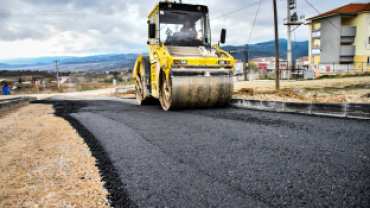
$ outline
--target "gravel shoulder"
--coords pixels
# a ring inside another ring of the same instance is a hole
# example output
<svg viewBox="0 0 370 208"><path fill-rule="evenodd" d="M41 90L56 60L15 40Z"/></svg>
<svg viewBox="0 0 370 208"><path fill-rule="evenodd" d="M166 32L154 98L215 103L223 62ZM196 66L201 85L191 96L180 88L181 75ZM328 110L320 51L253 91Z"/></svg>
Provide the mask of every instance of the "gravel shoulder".
<svg viewBox="0 0 370 208"><path fill-rule="evenodd" d="M103 187L103 183L98 169L95 165L96 161L84 141L68 122L54 115L55 111L51 105L31 104L19 109L12 113L4 116L0 121L2 124L0 127L0 158L1 162L0 171L0 207L109 207L109 203L107 199L108 191Z"/></svg>

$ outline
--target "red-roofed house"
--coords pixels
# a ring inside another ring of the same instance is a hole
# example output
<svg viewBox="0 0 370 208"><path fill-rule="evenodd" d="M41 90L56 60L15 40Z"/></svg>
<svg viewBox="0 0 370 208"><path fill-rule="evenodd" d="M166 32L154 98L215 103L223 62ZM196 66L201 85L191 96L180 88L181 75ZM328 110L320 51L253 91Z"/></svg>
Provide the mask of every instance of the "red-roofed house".
<svg viewBox="0 0 370 208"><path fill-rule="evenodd" d="M353 70L370 70L370 3L352 3L307 19L307 24L309 28L309 62L311 68L317 68L323 72L335 72Z"/></svg>

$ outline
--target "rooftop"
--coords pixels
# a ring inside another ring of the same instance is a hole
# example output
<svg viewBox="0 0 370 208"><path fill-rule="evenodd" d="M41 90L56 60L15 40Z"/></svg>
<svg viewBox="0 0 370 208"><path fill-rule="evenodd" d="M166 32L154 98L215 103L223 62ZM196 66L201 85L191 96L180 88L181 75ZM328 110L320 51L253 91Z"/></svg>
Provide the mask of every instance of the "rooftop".
<svg viewBox="0 0 370 208"><path fill-rule="evenodd" d="M370 11L370 3L352 3L335 9L321 14L307 19L308 20L310 20L320 18L327 16L330 16L338 14L352 14L366 11Z"/></svg>

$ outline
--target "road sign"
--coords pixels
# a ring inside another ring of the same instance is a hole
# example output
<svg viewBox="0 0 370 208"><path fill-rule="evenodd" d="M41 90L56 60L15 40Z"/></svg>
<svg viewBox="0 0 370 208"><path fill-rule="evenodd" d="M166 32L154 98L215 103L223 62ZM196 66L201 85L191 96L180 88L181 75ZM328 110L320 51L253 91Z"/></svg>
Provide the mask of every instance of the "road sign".
<svg viewBox="0 0 370 208"><path fill-rule="evenodd" d="M39 81L36 81L36 85L39 85Z"/></svg>
<svg viewBox="0 0 370 208"><path fill-rule="evenodd" d="M327 66L326 69L327 72L330 72L330 66Z"/></svg>
<svg viewBox="0 0 370 208"><path fill-rule="evenodd" d="M258 66L259 66L259 70L267 70L267 63L259 63Z"/></svg>

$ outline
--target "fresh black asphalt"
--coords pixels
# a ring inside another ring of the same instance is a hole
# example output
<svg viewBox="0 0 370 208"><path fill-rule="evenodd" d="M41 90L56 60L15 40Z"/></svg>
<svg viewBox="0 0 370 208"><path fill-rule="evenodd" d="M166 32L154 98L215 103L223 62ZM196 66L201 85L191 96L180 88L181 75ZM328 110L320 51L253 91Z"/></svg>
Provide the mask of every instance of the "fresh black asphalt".
<svg viewBox="0 0 370 208"><path fill-rule="evenodd" d="M132 100L98 96L90 98L73 98L58 97L40 102L53 104L57 114L70 122L85 140L97 161L114 207L370 207L370 121L257 111L244 109L230 108L183 110L164 112L159 105L139 106Z"/></svg>

